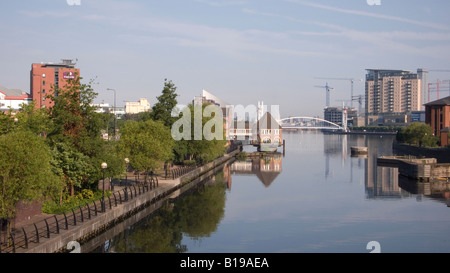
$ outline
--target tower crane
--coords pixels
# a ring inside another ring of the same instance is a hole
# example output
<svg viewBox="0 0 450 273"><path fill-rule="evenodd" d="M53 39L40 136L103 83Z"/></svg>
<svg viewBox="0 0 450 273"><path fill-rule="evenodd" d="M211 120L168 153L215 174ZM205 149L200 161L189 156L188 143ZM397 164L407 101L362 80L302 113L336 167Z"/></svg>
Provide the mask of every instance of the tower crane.
<svg viewBox="0 0 450 273"><path fill-rule="evenodd" d="M353 88L355 79L353 78L330 78L320 77L316 77L316 79L334 80L343 80L350 81L351 85L351 107L353 107ZM362 81L362 79L358 79L358 81Z"/></svg>
<svg viewBox="0 0 450 273"><path fill-rule="evenodd" d="M358 112L360 116L361 114L362 108L362 104L364 99L364 95L358 95L356 96L352 96L352 101L358 101L359 105Z"/></svg>
<svg viewBox="0 0 450 273"><path fill-rule="evenodd" d="M326 107L329 107L330 105L330 90L331 90L335 89L327 85L329 84L327 82L325 86L316 86L314 87L321 88L325 88L326 90Z"/></svg>

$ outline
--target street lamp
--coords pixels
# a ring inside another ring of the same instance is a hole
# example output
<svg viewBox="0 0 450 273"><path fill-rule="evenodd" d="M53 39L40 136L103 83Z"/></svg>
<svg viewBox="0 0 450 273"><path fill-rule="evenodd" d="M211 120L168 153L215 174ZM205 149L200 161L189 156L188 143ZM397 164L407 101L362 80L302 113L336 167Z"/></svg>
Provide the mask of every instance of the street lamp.
<svg viewBox="0 0 450 273"><path fill-rule="evenodd" d="M127 180L127 176L129 163L129 159L127 158L125 158L126 168L126 184L128 181Z"/></svg>
<svg viewBox="0 0 450 273"><path fill-rule="evenodd" d="M113 107L114 111L114 132L113 134L115 139L116 135L116 90L114 89L107 88L107 90L112 91L114 91L114 109Z"/></svg>
<svg viewBox="0 0 450 273"><path fill-rule="evenodd" d="M18 119L16 116L14 119L15 127L14 125L14 130L17 130Z"/></svg>
<svg viewBox="0 0 450 273"><path fill-rule="evenodd" d="M107 167L107 163L105 162L104 161L101 165L101 166L103 173L103 191L101 204L102 210L102 212L105 212L105 203L104 199L105 195L105 171Z"/></svg>

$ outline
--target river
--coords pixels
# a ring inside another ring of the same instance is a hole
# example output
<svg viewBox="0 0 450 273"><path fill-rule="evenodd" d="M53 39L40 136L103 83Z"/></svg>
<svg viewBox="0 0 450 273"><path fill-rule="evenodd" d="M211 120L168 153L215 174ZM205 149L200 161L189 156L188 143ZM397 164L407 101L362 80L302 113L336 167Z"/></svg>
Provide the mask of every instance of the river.
<svg viewBox="0 0 450 273"><path fill-rule="evenodd" d="M182 196L98 246L95 252L140 253L198 253L367 253L373 250L389 253L435 253L450 252L450 222L449 193L423 191L413 182L398 175L397 169L377 166L377 156L392 155L393 136L341 135L326 134L316 131L285 132L282 137L286 140L286 153L257 160L236 161L200 186ZM369 152L368 156L352 157L350 151L351 146L368 146ZM372 248L367 245L374 240L377 247ZM252 152L254 147L245 147L245 151Z"/></svg>

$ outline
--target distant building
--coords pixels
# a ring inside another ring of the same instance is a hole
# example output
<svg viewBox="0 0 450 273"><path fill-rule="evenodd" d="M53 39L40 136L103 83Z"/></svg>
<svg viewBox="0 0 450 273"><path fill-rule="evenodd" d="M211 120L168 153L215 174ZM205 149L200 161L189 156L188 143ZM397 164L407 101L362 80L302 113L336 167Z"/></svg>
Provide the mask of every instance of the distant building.
<svg viewBox="0 0 450 273"><path fill-rule="evenodd" d="M365 89L365 97L366 125L379 125L380 118L379 115L389 115L393 114L398 115L409 114L413 111L421 111L423 98L423 83L422 79L426 74L423 69L418 69L418 73L413 73L403 70L367 69Z"/></svg>
<svg viewBox="0 0 450 273"><path fill-rule="evenodd" d="M121 118L125 113L125 108L123 107L114 107L109 105L111 104L107 103L101 103L99 104L92 104L92 106L96 107L96 108L95 112L100 113L110 113L115 114L117 119L121 119Z"/></svg>
<svg viewBox="0 0 450 273"><path fill-rule="evenodd" d="M441 146L445 146L449 145L448 136L450 128L450 96L434 101L425 104L425 114L426 124L429 124L431 127L435 136L439 136L441 141Z"/></svg>
<svg viewBox="0 0 450 273"><path fill-rule="evenodd" d="M229 140L234 138L230 138L230 129L233 124L232 117L232 109L227 102L226 102L207 91L206 90L202 90L202 92L201 96L195 96L193 100L193 105L201 105L205 103L210 103L217 106L221 109L224 123L223 126L225 134L226 139ZM228 141L227 146L230 144Z"/></svg>
<svg viewBox="0 0 450 273"><path fill-rule="evenodd" d="M151 110L151 106L149 101L145 98L141 98L138 102L126 102L125 109L125 113L128 114L135 114L143 112L147 112Z"/></svg>
<svg viewBox="0 0 450 273"><path fill-rule="evenodd" d="M28 104L31 100L31 98L29 94L24 91L17 89L9 89L5 87L1 86L0 87L0 111L1 111L5 112L10 110L11 109L15 111L19 110L23 104Z"/></svg>
<svg viewBox="0 0 450 273"><path fill-rule="evenodd" d="M344 107L325 107L324 112L324 120L334 123L340 126L345 129L346 129L348 124L347 121L348 112L347 114L348 109Z"/></svg>
<svg viewBox="0 0 450 273"><path fill-rule="evenodd" d="M63 59L61 63L56 64L52 63L33 63L30 72L30 90L32 99L35 103L35 108L42 108L49 107L53 105L52 101L46 98L47 95L52 94L53 91L64 87L69 79L75 79L80 76L80 70L74 67L77 65L71 61L73 60ZM55 93L54 96L59 95Z"/></svg>

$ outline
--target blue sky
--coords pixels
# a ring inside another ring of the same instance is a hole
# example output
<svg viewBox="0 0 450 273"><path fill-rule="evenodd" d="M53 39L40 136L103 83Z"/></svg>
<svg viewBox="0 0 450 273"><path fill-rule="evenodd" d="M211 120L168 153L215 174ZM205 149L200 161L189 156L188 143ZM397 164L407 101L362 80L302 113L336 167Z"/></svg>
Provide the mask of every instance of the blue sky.
<svg viewBox="0 0 450 273"><path fill-rule="evenodd" d="M364 94L364 76L368 68L403 69L415 72L418 68L437 69L450 69L450 2L445 0L420 1L416 0L381 0L381 5L368 5L366 0L318 1L284 0L179 0L153 1L80 0L81 5L69 6L66 0L22 0L18 1L3 1L0 5L0 85L29 91L29 72L33 62L58 62L63 58L78 59L77 65L86 81L95 78L97 83L93 86L98 95L97 102L113 102L113 93L105 89L112 88L117 91L117 105L124 105L124 101L135 101L145 97L153 104L161 92L166 78L173 81L178 89L180 103L187 104L204 89L232 104L256 105L259 100L268 105L279 105L282 118L293 115L322 116L325 103L325 89L314 87L328 82L319 78L355 78L354 95ZM334 89L331 96L331 104L337 106L350 98L350 82L345 80L327 80ZM430 71L429 81L450 79L450 72Z"/></svg>

